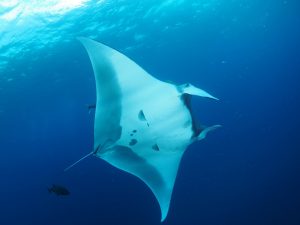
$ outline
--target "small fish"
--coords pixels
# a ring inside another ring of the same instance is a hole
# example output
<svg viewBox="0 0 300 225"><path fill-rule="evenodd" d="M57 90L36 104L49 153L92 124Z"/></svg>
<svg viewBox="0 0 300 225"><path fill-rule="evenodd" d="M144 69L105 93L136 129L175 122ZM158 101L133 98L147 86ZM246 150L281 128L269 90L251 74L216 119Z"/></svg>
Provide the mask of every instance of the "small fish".
<svg viewBox="0 0 300 225"><path fill-rule="evenodd" d="M89 114L90 114L93 109L96 109L96 104L88 104L85 106L87 106Z"/></svg>
<svg viewBox="0 0 300 225"><path fill-rule="evenodd" d="M68 189L62 186L53 184L52 187L48 188L48 192L50 193L54 193L59 196L61 195L64 196L71 194L70 193Z"/></svg>

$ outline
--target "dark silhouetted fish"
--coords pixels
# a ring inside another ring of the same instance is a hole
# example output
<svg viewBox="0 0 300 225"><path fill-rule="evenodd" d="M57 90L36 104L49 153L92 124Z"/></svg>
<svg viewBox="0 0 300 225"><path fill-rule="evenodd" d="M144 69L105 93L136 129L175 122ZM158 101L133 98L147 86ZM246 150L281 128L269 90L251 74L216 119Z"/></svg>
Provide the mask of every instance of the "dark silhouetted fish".
<svg viewBox="0 0 300 225"><path fill-rule="evenodd" d="M69 190L66 188L62 186L53 184L52 187L48 188L49 193L54 193L59 196L60 195L65 196L70 194Z"/></svg>

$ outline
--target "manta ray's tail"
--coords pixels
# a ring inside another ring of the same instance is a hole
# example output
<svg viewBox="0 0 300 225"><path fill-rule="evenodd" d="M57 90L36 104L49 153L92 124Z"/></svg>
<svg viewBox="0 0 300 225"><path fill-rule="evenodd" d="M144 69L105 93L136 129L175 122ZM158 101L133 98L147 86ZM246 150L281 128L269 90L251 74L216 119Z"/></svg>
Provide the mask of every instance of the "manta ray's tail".
<svg viewBox="0 0 300 225"><path fill-rule="evenodd" d="M81 161L88 157L94 153L94 151L91 152L86 155L82 157L78 160L66 168L65 167L64 172L68 171L68 170L77 164Z"/></svg>

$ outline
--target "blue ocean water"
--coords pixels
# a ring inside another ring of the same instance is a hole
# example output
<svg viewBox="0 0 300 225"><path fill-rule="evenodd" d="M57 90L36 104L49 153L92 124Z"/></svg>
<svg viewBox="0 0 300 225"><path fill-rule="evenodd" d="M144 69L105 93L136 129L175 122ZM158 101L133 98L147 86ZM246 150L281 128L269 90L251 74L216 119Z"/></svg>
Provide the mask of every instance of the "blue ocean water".
<svg viewBox="0 0 300 225"><path fill-rule="evenodd" d="M193 112L200 122L207 125L222 124L222 128L210 134L205 140L195 143L186 151L179 169L168 216L164 224L189 225L237 225L300 224L300 178L299 139L300 29L300 3L296 0L167 0L163 1L153 0L142 1L134 0L67 0L37 1L1 0L0 6L0 224L44 225L111 224L160 224L160 209L151 191L138 179L109 165L101 159L90 157L67 172L63 172L64 168L92 150L93 142L93 113L89 114L85 104L95 103L95 87L93 73L88 56L76 37L81 36L89 37L106 44L124 53L158 79L171 81L178 84L189 82L221 98L218 102L197 98L193 99ZM54 183L65 185L72 194L63 198L49 194L47 190Z"/></svg>

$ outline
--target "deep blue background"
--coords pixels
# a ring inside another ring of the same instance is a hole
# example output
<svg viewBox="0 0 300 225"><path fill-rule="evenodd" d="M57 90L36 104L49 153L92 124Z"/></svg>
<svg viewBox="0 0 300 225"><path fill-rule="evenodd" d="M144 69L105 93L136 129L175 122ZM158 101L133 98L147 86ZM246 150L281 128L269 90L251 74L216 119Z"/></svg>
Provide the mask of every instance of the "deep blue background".
<svg viewBox="0 0 300 225"><path fill-rule="evenodd" d="M222 124L223 128L212 133L204 140L190 146L183 158L175 185L169 213L165 224L213 225L268 224L282 224L287 225L300 224L300 159L299 120L300 48L300 4L295 1L232 1L204 14L196 21L189 13L189 3L170 16L166 16L161 23L167 24L173 20L183 20L184 26L162 33L154 24L141 21L138 32L147 34L144 45L126 53L151 74L162 80L171 80L177 83L190 82L222 99L218 102L197 98L192 99L195 116L204 124ZM51 55L47 55L48 49L40 50L16 62L10 61L9 70L3 72L16 79L12 82L2 83L0 95L0 224L45 225L108 224L160 224L160 213L158 204L149 189L138 179L114 168L103 161L92 156L64 174L64 168L91 150L93 145L93 114L89 114L85 104L95 103L95 90L92 69L85 50L75 38L76 30L74 30L74 39L69 42L58 44L51 51ZM133 40L130 32L114 36L108 32L96 39L118 49L122 49ZM69 188L72 195L62 198L48 194L47 189L53 183L59 183ZM29 57L33 55L38 59L33 63ZM23 73L31 78L26 79L18 75ZM81 30L80 24L73 29Z"/></svg>

